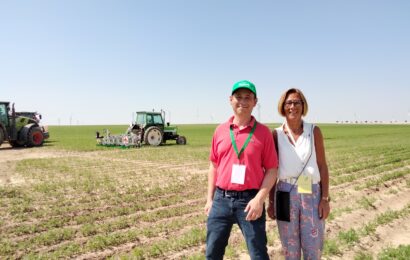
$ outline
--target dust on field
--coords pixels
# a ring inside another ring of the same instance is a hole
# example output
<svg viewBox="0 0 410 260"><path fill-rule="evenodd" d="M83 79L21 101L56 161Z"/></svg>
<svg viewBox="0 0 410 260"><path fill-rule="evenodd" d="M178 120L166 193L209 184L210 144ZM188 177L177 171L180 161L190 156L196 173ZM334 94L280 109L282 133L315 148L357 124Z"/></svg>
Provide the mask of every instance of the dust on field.
<svg viewBox="0 0 410 260"><path fill-rule="evenodd" d="M20 185L25 183L24 179L15 172L16 161L20 161L26 159L52 158L64 156L64 153L57 151L52 151L42 148L44 147L22 148L15 148L11 147L8 143L3 143L0 148L0 187L6 185Z"/></svg>

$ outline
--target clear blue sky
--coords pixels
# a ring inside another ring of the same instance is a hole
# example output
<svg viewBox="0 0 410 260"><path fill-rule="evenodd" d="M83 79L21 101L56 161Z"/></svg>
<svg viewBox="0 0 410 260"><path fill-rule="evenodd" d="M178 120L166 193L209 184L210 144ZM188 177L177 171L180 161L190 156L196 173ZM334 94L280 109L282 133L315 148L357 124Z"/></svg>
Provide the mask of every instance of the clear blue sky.
<svg viewBox="0 0 410 260"><path fill-rule="evenodd" d="M181 0L165 1L102 1L84 0L58 1L12 1L0 0L0 100L15 102L17 110L36 110L42 112L44 123L52 125L71 124L129 124L133 111L163 109L170 113L172 123L221 123L232 114L228 99L232 85L243 78L254 82L258 90L260 108L254 110L254 115L263 122L279 122L283 120L277 113L276 106L281 93L290 87L298 87L304 92L310 104L307 120L315 122L334 122L338 120L410 120L410 1L406 0L268 1L217 0L209 1Z"/></svg>

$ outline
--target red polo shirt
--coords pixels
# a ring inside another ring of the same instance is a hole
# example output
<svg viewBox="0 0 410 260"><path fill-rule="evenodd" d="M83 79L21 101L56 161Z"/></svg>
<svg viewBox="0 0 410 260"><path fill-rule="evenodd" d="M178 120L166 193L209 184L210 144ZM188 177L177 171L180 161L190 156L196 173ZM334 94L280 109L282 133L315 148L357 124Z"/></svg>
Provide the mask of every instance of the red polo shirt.
<svg viewBox="0 0 410 260"><path fill-rule="evenodd" d="M239 160L231 142L230 133L230 128L232 125L237 148L240 151L249 135L255 122L253 115L249 125L242 129L233 123L233 116L226 122L218 126L213 134L212 145L210 155L210 159L217 167L217 174L215 180L216 186L226 190L232 190L241 191L249 189L260 189L264 176L265 170L278 167L278 161L272 134L268 127L258 122L255 130L247 146L241 156ZM232 168L233 164L239 164L246 165L245 178L244 184L231 183Z"/></svg>

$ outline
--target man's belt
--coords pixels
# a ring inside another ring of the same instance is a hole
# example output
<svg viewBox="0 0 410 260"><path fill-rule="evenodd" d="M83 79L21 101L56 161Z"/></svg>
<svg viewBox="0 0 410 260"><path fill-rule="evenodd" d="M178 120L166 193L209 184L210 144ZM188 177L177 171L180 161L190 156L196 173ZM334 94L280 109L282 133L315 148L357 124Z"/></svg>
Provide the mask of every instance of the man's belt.
<svg viewBox="0 0 410 260"><path fill-rule="evenodd" d="M230 198L238 198L238 199L242 198L255 197L259 190L255 189L250 189L242 191L226 190L225 190L218 187L217 186L216 191L221 194L225 197Z"/></svg>

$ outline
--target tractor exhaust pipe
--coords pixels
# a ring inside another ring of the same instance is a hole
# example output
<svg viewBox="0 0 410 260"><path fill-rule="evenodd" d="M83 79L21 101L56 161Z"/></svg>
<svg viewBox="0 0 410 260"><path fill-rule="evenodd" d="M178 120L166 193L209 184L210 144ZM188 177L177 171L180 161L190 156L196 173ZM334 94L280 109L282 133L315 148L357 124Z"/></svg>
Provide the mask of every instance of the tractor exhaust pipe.
<svg viewBox="0 0 410 260"><path fill-rule="evenodd" d="M10 134L11 140L16 140L17 138L16 120L16 116L14 103L12 103L12 107L11 120Z"/></svg>

